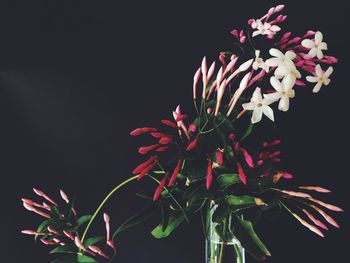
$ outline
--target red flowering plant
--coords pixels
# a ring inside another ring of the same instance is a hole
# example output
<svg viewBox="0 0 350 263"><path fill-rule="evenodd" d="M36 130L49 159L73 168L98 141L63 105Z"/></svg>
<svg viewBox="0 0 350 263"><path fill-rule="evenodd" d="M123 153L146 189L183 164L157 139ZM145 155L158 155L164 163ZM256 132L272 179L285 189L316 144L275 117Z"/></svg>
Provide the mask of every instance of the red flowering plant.
<svg viewBox="0 0 350 263"><path fill-rule="evenodd" d="M172 116L161 120L161 128L146 127L134 129L130 134L134 136L150 136L155 140L153 144L140 147L138 151L146 159L133 170L133 175L110 192L93 215L77 219L72 204L68 203L69 208L63 213L54 202L48 200L50 205L35 204L30 201L24 201L25 206L30 206L30 210L49 218L37 230L29 233L41 237L42 243L56 246L54 251L73 253L66 257L75 258L79 262L98 262L95 260L110 260L114 253L114 240L120 232L149 218L157 208L162 210L162 222L150 232L156 238L168 237L181 223L190 221L191 217L197 214L202 216L204 223L211 219L216 225L215 231L224 240L228 239L232 234L240 241L241 245L257 259L264 259L271 254L253 229L253 223L260 214L270 210L286 210L304 226L318 235L324 237L323 230L329 230L323 220L338 228L336 221L324 210L339 212L343 209L314 198L311 193L329 193L327 189L317 186L288 186L290 180L293 176L283 169L279 138L264 139L261 134L253 134L261 120L272 123L274 119L273 104L278 103L278 110L287 111L297 89L307 85L307 82L316 83L312 91L316 93L330 82L329 78L333 70L332 65L324 72L321 66L335 64L338 59L322 54L328 49L321 32L309 31L301 37L295 36L290 32L282 34L280 26L288 16L281 14L284 8L283 4L272 8L260 19L250 19L245 30L232 30L235 47L230 52L221 52L218 60L209 65L205 56L194 76L193 83L193 100L197 115L193 118L181 111L180 105L172 112ZM99 249L94 243L101 242L103 238L84 239L92 222L111 195L121 187L134 180L152 179L158 185L152 194L143 193L138 195L153 200L149 207L127 220L110 237L109 230L109 218L105 216L107 227L106 250ZM78 232L80 226L85 220L89 221L81 239ZM207 209L213 205L217 208L211 218L207 218ZM70 246L59 238L67 236ZM83 261L81 257L88 258L92 261ZM263 114L270 120L263 120ZM56 262L73 262L61 260ZM248 142L254 137L254 142Z"/></svg>

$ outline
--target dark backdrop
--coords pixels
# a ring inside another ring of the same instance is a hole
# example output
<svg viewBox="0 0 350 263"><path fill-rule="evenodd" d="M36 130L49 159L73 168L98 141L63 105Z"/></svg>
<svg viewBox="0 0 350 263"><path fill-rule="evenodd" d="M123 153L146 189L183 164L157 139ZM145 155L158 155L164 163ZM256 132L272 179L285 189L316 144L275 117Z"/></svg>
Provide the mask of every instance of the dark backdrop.
<svg viewBox="0 0 350 263"><path fill-rule="evenodd" d="M233 43L229 32L233 26L244 26L248 18L261 16L276 1L132 1L128 0L90 1L62 0L30 1L2 0L0 6L0 93L1 209L1 262L49 262L46 248L19 234L20 230L33 227L39 220L21 207L20 197L32 197L31 187L36 186L55 196L59 188L63 188L77 199L78 210L83 213L91 213L108 190L130 174L131 169L141 160L136 152L137 142L128 136L128 132L136 126L157 124L160 118L169 116L172 109L180 102L186 111L191 111L191 94L192 76L204 53L213 60L220 50L229 50ZM349 159L349 86L348 82L349 40L348 18L350 10L343 1L292 1L286 2L289 18L284 26L301 34L308 29L319 29L324 33L330 49L340 60L332 79L332 84L317 95L300 91L287 114L278 114L276 119L284 142L285 164L297 177L296 181L324 185L335 190L331 199L347 211L338 218L342 226L340 231L330 231L324 240L306 230L287 214L271 219L264 218L257 230L271 249L273 256L268 262L348 262L349 228ZM146 262L193 263L204 262L204 246L199 220L194 224L181 226L172 238L160 241L152 239L149 232L156 222L149 222L122 235L118 241L117 262L127 263ZM133 190L150 187L142 183L123 191L106 207L115 225L144 206L144 202L134 197ZM103 231L101 224L96 224L94 231ZM247 262L256 262L250 257Z"/></svg>

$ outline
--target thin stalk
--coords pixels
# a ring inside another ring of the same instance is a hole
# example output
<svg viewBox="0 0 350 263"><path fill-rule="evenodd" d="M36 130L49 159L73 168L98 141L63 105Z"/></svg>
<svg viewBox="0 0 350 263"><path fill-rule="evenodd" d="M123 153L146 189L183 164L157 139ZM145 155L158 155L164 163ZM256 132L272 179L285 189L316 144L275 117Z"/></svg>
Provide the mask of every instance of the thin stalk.
<svg viewBox="0 0 350 263"><path fill-rule="evenodd" d="M95 219L98 214L105 204L113 194L117 191L122 187L132 181L136 180L138 177L138 175L132 176L134 177L129 178L118 185L113 189L109 192L109 194L105 197L96 210L92 217L89 221L84 231L81 241L83 243L84 240L92 223Z"/></svg>
<svg viewBox="0 0 350 263"><path fill-rule="evenodd" d="M189 220L184 209L181 205L170 192L165 186L163 188L169 195L173 200L182 212L183 213L185 218L188 223L189 223ZM153 176L150 175L148 176L159 184L160 182L160 181L153 177Z"/></svg>
<svg viewBox="0 0 350 263"><path fill-rule="evenodd" d="M243 263L243 258L240 250L238 245L237 244L233 244L237 257L237 261L238 259L237 263Z"/></svg>
<svg viewBox="0 0 350 263"><path fill-rule="evenodd" d="M226 245L226 244L224 241L221 245L220 254L219 255L219 259L218 263L222 263L223 261L224 252Z"/></svg>

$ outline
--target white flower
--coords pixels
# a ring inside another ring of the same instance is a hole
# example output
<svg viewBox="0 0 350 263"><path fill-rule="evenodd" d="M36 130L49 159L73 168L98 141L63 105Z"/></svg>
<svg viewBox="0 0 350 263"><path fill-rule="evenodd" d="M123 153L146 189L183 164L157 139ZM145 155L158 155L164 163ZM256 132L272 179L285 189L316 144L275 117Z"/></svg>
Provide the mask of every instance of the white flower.
<svg viewBox="0 0 350 263"><path fill-rule="evenodd" d="M268 52L274 57L267 60L266 59L266 64L271 67L276 67L276 69L274 73L276 77L280 79L290 74L294 76L296 78L300 78L301 76L300 72L297 70L293 61L293 60L296 56L297 55L293 52L291 51L287 51L284 55L280 50L273 48Z"/></svg>
<svg viewBox="0 0 350 263"><path fill-rule="evenodd" d="M260 121L262 119L262 115L264 114L270 119L274 122L274 116L273 111L270 106L267 106L273 102L273 101L270 100L266 98L263 98L261 93L261 89L257 87L254 92L250 102L248 103L243 104L242 107L246 110L252 110L253 112L251 120L252 123L256 123Z"/></svg>
<svg viewBox="0 0 350 263"><path fill-rule="evenodd" d="M313 88L313 92L316 93L318 93L323 84L324 85L326 86L329 85L330 81L331 81L329 78L333 71L333 67L330 66L326 71L323 71L320 65L318 63L315 68L315 76L308 76L306 77L307 81L314 83L316 83L315 87Z"/></svg>
<svg viewBox="0 0 350 263"><path fill-rule="evenodd" d="M323 42L322 43L323 37L323 36L321 32L317 31L315 34L315 36L314 40L308 39L303 40L301 44L302 44L303 47L310 49L308 54L312 57L318 56L317 57L318 59L322 59L323 57L323 51L321 50L327 50L327 43Z"/></svg>
<svg viewBox="0 0 350 263"><path fill-rule="evenodd" d="M257 70L259 68L263 69L266 73L267 72L269 71L269 67L260 56L260 50L256 50L255 53L256 57L254 61L252 66L254 70Z"/></svg>
<svg viewBox="0 0 350 263"><path fill-rule="evenodd" d="M260 35L275 35L276 33L277 32L281 30L280 26L274 25L269 24L271 23L265 22L264 23L259 19L256 20L255 19L251 25L251 26L253 29L257 29L257 30L253 32L252 36L254 37Z"/></svg>
<svg viewBox="0 0 350 263"><path fill-rule="evenodd" d="M268 94L264 95L264 97L270 100L275 101L279 101L278 109L282 111L288 111L289 107L289 99L295 97L295 92L293 89L294 83L295 85L295 80L294 78L290 76L285 76L287 77L283 78L282 82L275 77L270 77L270 82L273 87L276 91L275 93Z"/></svg>

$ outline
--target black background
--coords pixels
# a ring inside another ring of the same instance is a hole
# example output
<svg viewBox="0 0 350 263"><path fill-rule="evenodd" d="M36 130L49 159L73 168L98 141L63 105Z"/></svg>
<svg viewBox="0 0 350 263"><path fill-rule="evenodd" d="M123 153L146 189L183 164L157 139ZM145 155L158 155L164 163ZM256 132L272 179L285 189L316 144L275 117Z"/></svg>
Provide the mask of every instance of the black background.
<svg viewBox="0 0 350 263"><path fill-rule="evenodd" d="M34 197L30 189L35 186L56 197L61 187L76 198L78 211L91 214L108 190L128 176L140 159L136 151L139 141L129 137L128 132L138 126L157 125L160 118L168 117L179 102L187 112L192 112L191 95L192 77L204 54L214 60L219 51L231 49L233 41L229 31L234 27L244 27L248 18L262 16L270 6L281 2L269 1L122 1L72 1L3 1L0 5L0 79L1 205L1 223L0 228L1 262L50 262L46 247L34 244L29 237L20 235L20 230L34 227L40 220L22 208L20 197ZM289 18L283 27L302 35L307 29L318 29L324 33L330 52L340 59L330 85L314 96L308 88L300 87L288 113L277 113L276 122L282 135L285 166L296 175L296 183L319 184L334 189L334 194L327 199L341 206L347 211L336 218L342 226L340 232L332 229L324 240L305 229L287 214L272 219L264 218L257 229L274 256L266 262L278 263L299 262L348 262L349 230L349 160L349 85L348 81L349 41L347 18L350 10L344 1L294 1L285 2ZM199 220L195 219L193 224L181 226L171 238L159 241L151 238L149 232L156 222L150 222L119 236L116 263L150 262L189 263L204 262L204 244ZM106 207L115 225L144 206L145 202L134 197L134 191L147 187L155 187L143 181L119 193ZM103 231L103 226L98 222L92 232ZM256 262L249 257L247 262Z"/></svg>

